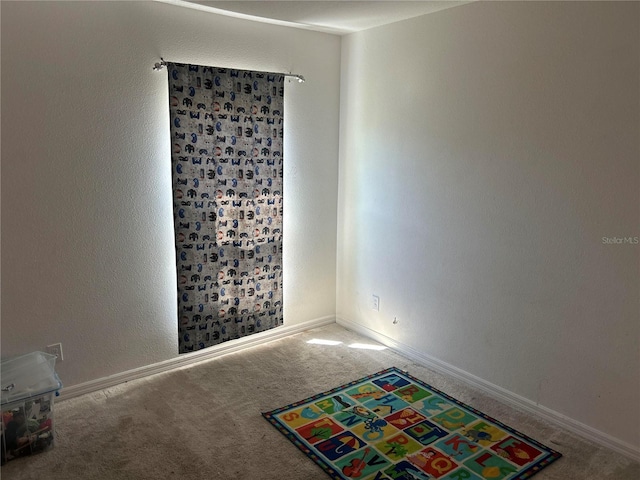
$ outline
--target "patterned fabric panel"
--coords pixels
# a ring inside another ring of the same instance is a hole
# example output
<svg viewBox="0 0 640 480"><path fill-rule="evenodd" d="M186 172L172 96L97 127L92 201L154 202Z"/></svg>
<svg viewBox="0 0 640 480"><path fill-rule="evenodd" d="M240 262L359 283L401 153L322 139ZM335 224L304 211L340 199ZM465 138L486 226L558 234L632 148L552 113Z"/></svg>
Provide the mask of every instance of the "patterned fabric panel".
<svg viewBox="0 0 640 480"><path fill-rule="evenodd" d="M168 63L172 157L172 165L177 267L179 352L184 353L283 325L282 287L283 133L284 79L283 75L184 64Z"/></svg>

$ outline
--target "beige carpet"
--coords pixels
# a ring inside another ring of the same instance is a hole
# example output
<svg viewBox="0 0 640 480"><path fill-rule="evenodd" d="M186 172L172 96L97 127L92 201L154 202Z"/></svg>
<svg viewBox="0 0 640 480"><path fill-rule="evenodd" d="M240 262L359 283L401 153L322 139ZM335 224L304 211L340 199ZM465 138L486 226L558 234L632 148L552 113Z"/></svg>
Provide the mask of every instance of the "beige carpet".
<svg viewBox="0 0 640 480"><path fill-rule="evenodd" d="M620 455L585 441L529 414L503 405L475 390L416 364L391 351L356 350L345 346L354 342L373 343L367 339L333 324L186 368L134 381L95 393L57 403L55 409L57 445L48 452L12 461L1 468L2 480L25 479L51 480L92 479L191 479L322 480L328 477L263 418L260 412L274 409L391 366L400 368L470 405L563 453L564 457L535 476L536 480L563 479L640 480L640 465ZM343 341L339 346L310 345L306 343L312 337Z"/></svg>

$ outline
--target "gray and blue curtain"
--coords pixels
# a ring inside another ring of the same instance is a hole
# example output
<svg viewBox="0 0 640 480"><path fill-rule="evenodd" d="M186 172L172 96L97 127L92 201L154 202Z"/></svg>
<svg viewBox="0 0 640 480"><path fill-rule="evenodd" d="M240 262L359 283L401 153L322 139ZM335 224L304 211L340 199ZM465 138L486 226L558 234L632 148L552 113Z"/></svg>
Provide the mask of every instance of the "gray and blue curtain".
<svg viewBox="0 0 640 480"><path fill-rule="evenodd" d="M283 137L284 75L173 63L168 63L174 205L177 269L179 353L185 353L283 325L282 289Z"/></svg>

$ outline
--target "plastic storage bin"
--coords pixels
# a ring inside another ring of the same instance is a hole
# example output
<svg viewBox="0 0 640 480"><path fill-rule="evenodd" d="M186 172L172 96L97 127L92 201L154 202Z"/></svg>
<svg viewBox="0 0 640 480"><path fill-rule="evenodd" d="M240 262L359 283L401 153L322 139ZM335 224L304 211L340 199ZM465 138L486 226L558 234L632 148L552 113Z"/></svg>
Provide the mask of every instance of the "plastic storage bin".
<svg viewBox="0 0 640 480"><path fill-rule="evenodd" d="M55 438L54 421L54 398L62 385L55 371L56 356L41 352L34 352L29 354L2 361L0 366L2 419L1 426L1 464L16 458L46 450L53 447Z"/></svg>

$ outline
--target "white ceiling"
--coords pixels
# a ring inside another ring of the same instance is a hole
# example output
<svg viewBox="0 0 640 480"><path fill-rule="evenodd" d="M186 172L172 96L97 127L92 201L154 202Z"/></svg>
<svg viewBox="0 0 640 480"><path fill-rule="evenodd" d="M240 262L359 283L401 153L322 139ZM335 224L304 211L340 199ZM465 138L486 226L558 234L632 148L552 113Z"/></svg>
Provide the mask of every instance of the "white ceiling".
<svg viewBox="0 0 640 480"><path fill-rule="evenodd" d="M320 0L308 1L248 0L205 1L197 0L169 0L170 3L176 3L199 9L272 23L287 25L341 35L399 21L467 3L471 0L452 0L436 1L416 0L412 1Z"/></svg>

